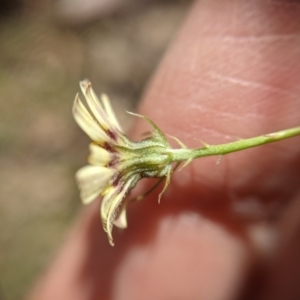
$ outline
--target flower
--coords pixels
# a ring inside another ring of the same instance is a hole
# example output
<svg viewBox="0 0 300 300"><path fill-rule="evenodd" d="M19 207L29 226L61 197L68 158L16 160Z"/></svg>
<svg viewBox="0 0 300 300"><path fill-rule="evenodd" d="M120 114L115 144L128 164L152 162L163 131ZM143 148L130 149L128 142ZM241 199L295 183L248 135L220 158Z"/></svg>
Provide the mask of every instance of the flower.
<svg viewBox="0 0 300 300"><path fill-rule="evenodd" d="M77 93L73 107L73 114L76 121L81 128L93 141L90 145L90 155L88 159L89 164L78 171L75 176L80 190L80 195L83 203L88 204L100 195L102 196L101 209L101 217L103 228L107 233L110 244L114 246L112 235L113 224L121 229L127 227L126 210L129 201L125 200L127 194L137 183L141 178L148 177L166 177L165 187L161 193L160 197L169 184L172 168L171 164L172 160L170 155L167 151L170 147L164 135L158 127L149 119L141 115L130 113L145 120L150 123L154 130L151 136L138 142L131 141L123 132L114 113L107 96L104 93L99 100L92 88L91 84L88 80L80 81L80 87L87 103L88 109L84 106Z"/></svg>
<svg viewBox="0 0 300 300"><path fill-rule="evenodd" d="M168 143L165 136L155 123L146 117L138 114L130 113L147 121L154 129L150 137L137 142L131 141L123 132L116 118L107 96L103 94L99 100L93 90L91 83L87 80L80 82L80 87L86 101L88 110L77 95L73 107L73 114L78 124L93 141L90 145L89 165L82 168L75 174L80 190L80 195L84 204L88 204L98 196L102 196L101 209L101 218L104 229L107 233L110 244L114 246L112 235L113 225L122 228L127 227L126 208L130 200L126 199L127 194L137 183L141 179L146 177L153 178L166 178L165 185L159 196L159 200L169 184L171 174L181 162L185 161L182 168L186 166L194 159L206 156L218 155L218 156L270 143L300 135L300 126L256 137L241 140L225 144L212 145L202 142L203 148L188 149L177 137L171 137L180 145L180 149L172 149ZM140 201L147 193L135 199ZM171 163L178 163L173 169Z"/></svg>

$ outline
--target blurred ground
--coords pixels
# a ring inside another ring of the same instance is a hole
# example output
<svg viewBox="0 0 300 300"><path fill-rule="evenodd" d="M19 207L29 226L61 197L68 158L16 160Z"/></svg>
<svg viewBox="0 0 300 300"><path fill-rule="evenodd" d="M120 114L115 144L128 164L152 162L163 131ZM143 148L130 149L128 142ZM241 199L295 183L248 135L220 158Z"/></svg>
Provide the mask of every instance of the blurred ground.
<svg viewBox="0 0 300 300"><path fill-rule="evenodd" d="M78 80L89 77L97 93L105 92L110 95L122 123L128 128L130 120L123 111L135 109L136 102L140 97L145 85L179 26L189 5L189 1L144 1L138 5L131 1L130 7L123 6L114 11L112 7L104 13L94 14L91 18L87 16L78 22L64 11L58 11L51 5L51 1L43 1L43 5L38 5L32 0L27 3L19 1L9 7L9 12L1 11L0 16L0 229L0 300L22 299L31 284L53 256L81 206L74 180L74 174L77 169L85 164L89 141L74 122L71 113L72 104L75 94L79 91Z"/></svg>

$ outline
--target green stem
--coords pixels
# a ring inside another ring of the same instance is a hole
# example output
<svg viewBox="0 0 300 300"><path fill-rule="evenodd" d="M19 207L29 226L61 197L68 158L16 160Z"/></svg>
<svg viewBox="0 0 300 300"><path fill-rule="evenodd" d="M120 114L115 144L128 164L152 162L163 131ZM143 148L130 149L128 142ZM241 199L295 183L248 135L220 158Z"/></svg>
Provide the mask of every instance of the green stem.
<svg viewBox="0 0 300 300"><path fill-rule="evenodd" d="M215 145L206 145L202 148L190 149L172 149L168 150L172 157L172 161L180 161L189 160L201 157L207 156L220 155L224 155L229 153L238 151L274 142L293 137L300 135L300 127L296 127L294 128L288 129L252 138L239 140L235 142L225 144Z"/></svg>

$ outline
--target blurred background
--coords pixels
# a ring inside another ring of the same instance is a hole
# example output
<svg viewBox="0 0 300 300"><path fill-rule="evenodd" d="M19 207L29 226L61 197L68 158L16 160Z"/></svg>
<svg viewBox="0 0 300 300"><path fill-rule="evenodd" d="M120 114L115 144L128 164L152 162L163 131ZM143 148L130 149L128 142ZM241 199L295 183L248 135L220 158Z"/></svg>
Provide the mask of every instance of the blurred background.
<svg viewBox="0 0 300 300"><path fill-rule="evenodd" d="M22 299L34 281L45 268L61 244L66 233L81 207L77 188L74 181L74 174L77 169L86 164L89 140L74 122L71 113L71 109L75 95L79 90L78 81L89 77L97 93L106 92L110 97L124 128L130 127L130 117L126 116L125 110L134 111L149 78L157 66L167 46L173 38L183 19L190 4L190 0L58 0L54 2L49 0L0 0L0 7L0 229L0 300Z"/></svg>

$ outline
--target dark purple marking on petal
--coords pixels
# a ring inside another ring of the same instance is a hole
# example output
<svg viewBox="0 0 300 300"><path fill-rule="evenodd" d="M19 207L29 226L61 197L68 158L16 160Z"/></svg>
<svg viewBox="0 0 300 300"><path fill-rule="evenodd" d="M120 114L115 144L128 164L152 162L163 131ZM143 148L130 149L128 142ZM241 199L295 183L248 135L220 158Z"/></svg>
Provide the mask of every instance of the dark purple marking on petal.
<svg viewBox="0 0 300 300"><path fill-rule="evenodd" d="M122 177L120 173L118 173L114 179L112 183L112 184L114 187L118 186L119 182L121 178Z"/></svg>
<svg viewBox="0 0 300 300"><path fill-rule="evenodd" d="M118 164L119 160L119 157L117 155L113 155L112 159L110 161L107 165L107 167L113 167Z"/></svg>
<svg viewBox="0 0 300 300"><path fill-rule="evenodd" d="M107 135L112 139L112 140L117 141L117 137L116 133L115 133L112 131L108 129L109 130L106 130Z"/></svg>
<svg viewBox="0 0 300 300"><path fill-rule="evenodd" d="M110 145L110 144L106 142L103 144L103 148L109 152L112 153L116 153L117 152L115 148Z"/></svg>

